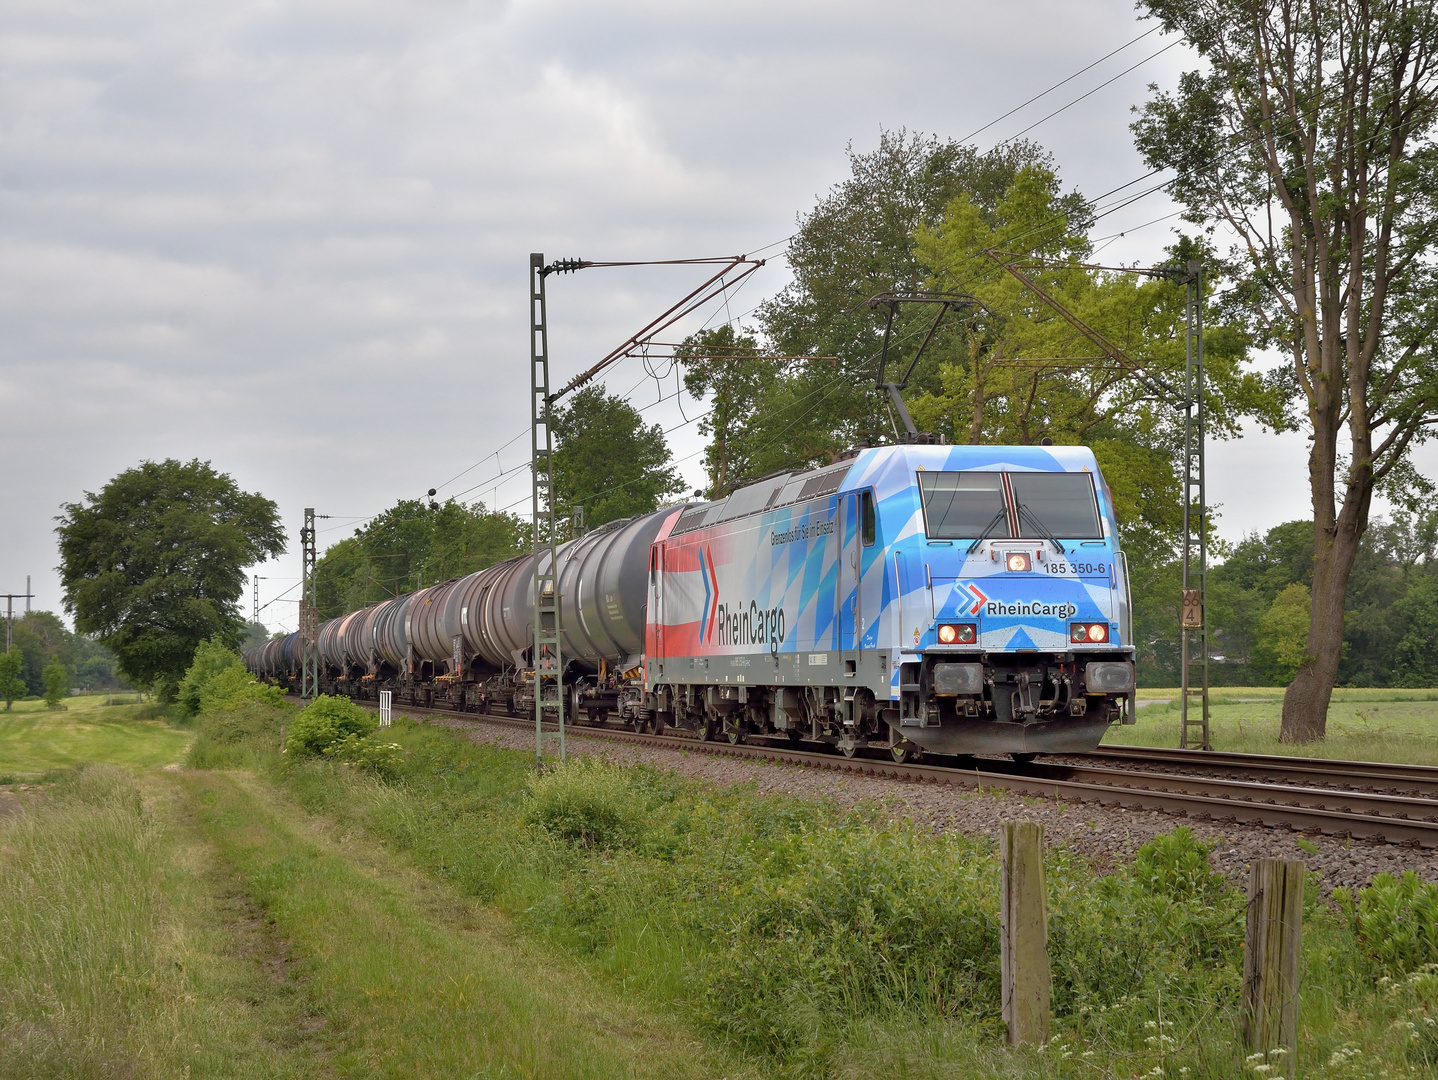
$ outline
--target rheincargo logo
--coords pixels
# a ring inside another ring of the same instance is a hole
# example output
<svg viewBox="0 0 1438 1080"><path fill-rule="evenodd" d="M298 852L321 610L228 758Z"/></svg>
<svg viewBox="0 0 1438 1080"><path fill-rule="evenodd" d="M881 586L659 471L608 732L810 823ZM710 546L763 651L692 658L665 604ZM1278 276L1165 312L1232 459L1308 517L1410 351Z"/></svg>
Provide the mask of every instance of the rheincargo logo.
<svg viewBox="0 0 1438 1080"><path fill-rule="evenodd" d="M734 646L757 645L768 645L770 653L777 656L779 647L786 635L786 622L783 607L761 609L756 602L751 601L747 609L741 605L736 609L722 603L718 605L718 620L720 644Z"/></svg>
<svg viewBox="0 0 1438 1080"><path fill-rule="evenodd" d="M1036 602L1007 604L999 601L990 601L985 605L984 614L994 616L1033 616L1063 619L1071 618L1077 614L1078 608L1073 603L1048 604Z"/></svg>

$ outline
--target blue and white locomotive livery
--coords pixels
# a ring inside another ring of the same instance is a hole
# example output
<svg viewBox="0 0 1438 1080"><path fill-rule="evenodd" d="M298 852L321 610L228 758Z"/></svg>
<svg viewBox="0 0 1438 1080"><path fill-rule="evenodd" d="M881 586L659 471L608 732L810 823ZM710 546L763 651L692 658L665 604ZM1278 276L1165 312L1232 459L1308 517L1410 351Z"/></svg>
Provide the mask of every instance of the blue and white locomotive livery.
<svg viewBox="0 0 1438 1080"><path fill-rule="evenodd" d="M775 737L833 746L847 754L874 747L901 759L923 754L1078 752L1095 748L1110 723L1133 721L1135 670L1127 576L1109 493L1092 452L1085 447L900 445L862 450L823 469L763 477L716 501L686 504L602 527L558 548L568 718L695 731L701 738ZM363 698L390 688L402 704L532 712L533 556L527 556L324 623L319 634L322 688ZM266 677L291 680L300 650L292 635L246 654L252 668Z"/></svg>
<svg viewBox="0 0 1438 1080"><path fill-rule="evenodd" d="M777 731L833 743L846 751L878 743L903 754L919 750L945 754L1092 750L1110 722L1131 717L1135 674L1126 576L1108 492L1092 452L1085 447L903 446L864 450L852 459L815 473L778 475L738 490L726 500L688 508L655 539L645 686L663 697L661 708L737 737Z"/></svg>

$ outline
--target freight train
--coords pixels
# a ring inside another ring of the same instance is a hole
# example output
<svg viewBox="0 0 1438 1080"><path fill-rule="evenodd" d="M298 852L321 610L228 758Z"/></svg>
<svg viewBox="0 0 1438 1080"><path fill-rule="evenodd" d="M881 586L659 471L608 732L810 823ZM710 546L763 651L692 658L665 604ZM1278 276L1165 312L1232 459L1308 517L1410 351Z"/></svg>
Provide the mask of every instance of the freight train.
<svg viewBox="0 0 1438 1080"><path fill-rule="evenodd" d="M850 756L868 746L903 760L924 754L1032 754L1093 750L1110 724L1133 722L1136 679L1128 576L1108 489L1092 452L1086 447L901 445L861 450L823 469L775 474L740 486L724 499L681 504L598 528L557 548L567 721L632 725L636 730L688 729L702 739L768 737L831 746ZM387 688L399 704L533 715L534 556L524 556L327 621L318 631L321 690L371 700ZM301 645L293 633L246 653L256 675L298 688Z"/></svg>

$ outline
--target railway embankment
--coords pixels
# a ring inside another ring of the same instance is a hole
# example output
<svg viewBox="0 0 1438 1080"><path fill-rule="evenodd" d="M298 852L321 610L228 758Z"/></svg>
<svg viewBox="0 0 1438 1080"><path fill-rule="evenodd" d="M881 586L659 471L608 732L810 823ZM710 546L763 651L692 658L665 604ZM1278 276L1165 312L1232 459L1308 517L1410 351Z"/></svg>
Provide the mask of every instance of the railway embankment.
<svg viewBox="0 0 1438 1080"><path fill-rule="evenodd" d="M718 756L699 746L657 746L634 740L615 741L612 734L576 725L569 728L568 751L579 756L599 755L613 761L669 769L685 777L721 785L750 784L759 792L830 799L845 807L868 803L897 820L906 819L938 833L957 832L978 837L993 837L1001 820L1020 817L1043 823L1050 843L1068 848L1104 871L1132 859L1143 845L1183 824L1210 848L1209 863L1237 883L1243 881L1249 865L1258 858L1303 859L1323 889L1362 887L1382 873L1400 875L1411 870L1425 880L1438 882L1438 849L1327 835L1258 823L1206 820L1148 808L1049 798L990 786L906 782L900 778L790 764L781 760ZM533 751L533 729L494 718L416 711L411 714L427 723L445 726L468 738L519 751ZM1223 817L1222 806L1208 815Z"/></svg>

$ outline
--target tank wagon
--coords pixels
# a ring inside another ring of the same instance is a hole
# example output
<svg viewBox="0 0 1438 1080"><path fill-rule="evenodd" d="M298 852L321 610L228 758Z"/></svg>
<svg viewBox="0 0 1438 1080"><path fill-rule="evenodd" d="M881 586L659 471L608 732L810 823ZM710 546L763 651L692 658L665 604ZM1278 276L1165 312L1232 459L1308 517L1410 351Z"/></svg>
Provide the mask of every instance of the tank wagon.
<svg viewBox="0 0 1438 1080"><path fill-rule="evenodd" d="M557 549L569 717L592 723L620 722L642 729L686 728L706 739L763 735L831 745L849 755L866 746L887 748L898 759L922 754L1034 753L1091 750L1112 722L1133 722L1136 678L1128 579L1108 490L1092 452L1084 447L903 445L862 450L824 469L763 477L716 501L689 503L604 526ZM400 703L532 713L533 556L527 555L324 623L319 636L322 688L362 698L390 688ZM260 676L297 684L297 635L250 650L246 661Z"/></svg>

